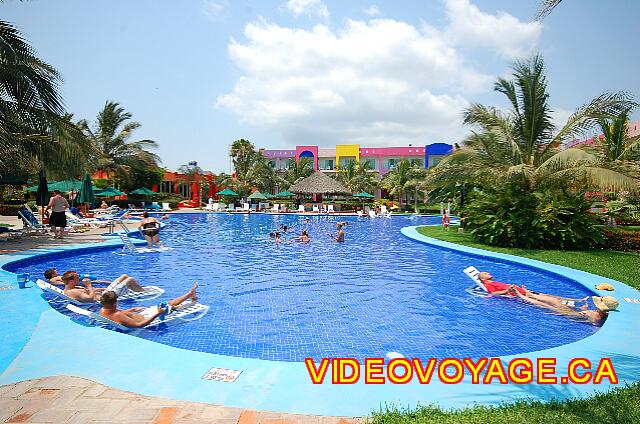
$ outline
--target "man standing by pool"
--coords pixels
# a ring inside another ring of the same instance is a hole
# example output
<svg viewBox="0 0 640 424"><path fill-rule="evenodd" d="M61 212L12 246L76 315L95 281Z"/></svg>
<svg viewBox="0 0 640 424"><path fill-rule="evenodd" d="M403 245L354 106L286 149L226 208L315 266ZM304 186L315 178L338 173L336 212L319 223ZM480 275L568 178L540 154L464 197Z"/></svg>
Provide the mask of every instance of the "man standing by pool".
<svg viewBox="0 0 640 424"><path fill-rule="evenodd" d="M46 210L52 210L49 220L49 224L52 228L54 232L54 239L63 239L63 231L67 224L65 212L69 207L69 203L61 194L59 190L54 190L47 207Z"/></svg>
<svg viewBox="0 0 640 424"><path fill-rule="evenodd" d="M134 328L138 328L146 326L159 316L166 312L171 313L172 310L182 304L185 300L190 299L194 303L198 300L196 292L199 283L196 282L190 291L183 295L168 302L167 309L157 306L147 308L143 307L136 307L125 310L119 310L117 307L117 301L118 295L112 291L108 291L102 295L101 300L102 307L99 312L100 315L112 321L127 327Z"/></svg>

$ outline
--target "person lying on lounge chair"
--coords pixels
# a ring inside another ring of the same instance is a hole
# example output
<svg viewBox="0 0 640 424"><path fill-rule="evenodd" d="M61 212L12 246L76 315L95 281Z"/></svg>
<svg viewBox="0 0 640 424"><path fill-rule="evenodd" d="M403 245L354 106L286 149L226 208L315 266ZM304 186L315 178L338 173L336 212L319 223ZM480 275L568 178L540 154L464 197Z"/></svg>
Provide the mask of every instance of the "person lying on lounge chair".
<svg viewBox="0 0 640 424"><path fill-rule="evenodd" d="M522 301L542 308L548 309L576 320L587 321L596 325L600 325L606 318L609 312L617 309L619 303L614 297L610 296L599 297L594 295L592 299L596 308L590 310L586 304L577 310L563 303L559 299L547 298L541 300L535 299L529 296L522 295L519 291L514 290L514 294Z"/></svg>
<svg viewBox="0 0 640 424"><path fill-rule="evenodd" d="M494 296L507 296L512 297L516 296L515 292L517 292L523 296L526 296L539 301L544 301L548 299L552 299L567 304L571 302L586 302L589 297L579 298L572 298L559 296L543 293L534 292L527 289L524 285L520 287L516 285L495 281L493 280L493 276L487 272L481 272L477 275L481 282L490 294Z"/></svg>
<svg viewBox="0 0 640 424"><path fill-rule="evenodd" d="M123 287L125 286L129 289L136 292L140 292L144 291L143 287L132 277L128 276L127 274L123 274L113 281L107 280L91 279L91 277L85 274L81 279L81 283L83 283L87 280L91 280L92 283L109 283L112 289L116 286ZM56 268L50 268L45 271L44 275L47 281L55 285L65 285L61 275L59 275Z"/></svg>
<svg viewBox="0 0 640 424"><path fill-rule="evenodd" d="M173 309L177 307L189 298L194 304L197 300L196 292L198 285L197 281L190 291L179 297L172 300L167 303L167 308L156 306L146 308L144 307L136 307L125 310L118 310L117 305L118 295L112 291L108 291L103 294L100 300L102 306L99 312L100 315L112 321L127 327L133 328L137 328L146 326L163 313L171 313Z"/></svg>

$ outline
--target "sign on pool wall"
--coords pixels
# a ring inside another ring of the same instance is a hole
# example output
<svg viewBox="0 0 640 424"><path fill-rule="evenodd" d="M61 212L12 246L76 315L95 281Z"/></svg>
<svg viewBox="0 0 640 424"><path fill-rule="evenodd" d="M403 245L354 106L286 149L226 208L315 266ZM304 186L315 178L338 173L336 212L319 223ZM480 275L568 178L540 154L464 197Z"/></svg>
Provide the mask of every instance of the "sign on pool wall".
<svg viewBox="0 0 640 424"><path fill-rule="evenodd" d="M208 372L203 375L202 379L209 380L225 382L234 382L238 377L242 371L237 370L233 370L218 368L211 368Z"/></svg>

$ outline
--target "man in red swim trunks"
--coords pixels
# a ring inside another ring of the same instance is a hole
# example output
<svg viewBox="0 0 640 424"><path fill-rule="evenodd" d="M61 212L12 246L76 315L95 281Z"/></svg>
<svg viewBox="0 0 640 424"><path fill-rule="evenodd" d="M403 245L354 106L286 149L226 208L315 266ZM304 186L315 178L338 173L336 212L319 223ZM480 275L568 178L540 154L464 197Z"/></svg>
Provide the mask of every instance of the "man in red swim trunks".
<svg viewBox="0 0 640 424"><path fill-rule="evenodd" d="M483 285L492 296L507 296L512 297L516 296L515 291L519 292L521 296L518 297L526 297L545 302L559 302L570 307L575 307L575 302L586 302L589 297L581 298L572 298L557 296L549 294L533 292L527 289L524 285L520 287L516 285L499 282L493 280L493 276L487 272L479 272L478 277Z"/></svg>

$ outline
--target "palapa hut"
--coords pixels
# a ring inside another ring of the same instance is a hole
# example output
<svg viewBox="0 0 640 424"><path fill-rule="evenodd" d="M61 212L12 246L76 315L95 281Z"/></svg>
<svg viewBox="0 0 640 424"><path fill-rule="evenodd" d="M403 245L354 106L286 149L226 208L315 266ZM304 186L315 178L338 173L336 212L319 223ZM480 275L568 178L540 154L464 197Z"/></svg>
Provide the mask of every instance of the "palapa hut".
<svg viewBox="0 0 640 424"><path fill-rule="evenodd" d="M334 179L320 172L315 172L315 173L293 185L289 189L289 191L296 194L313 195L321 194L326 195L352 195L351 191Z"/></svg>

